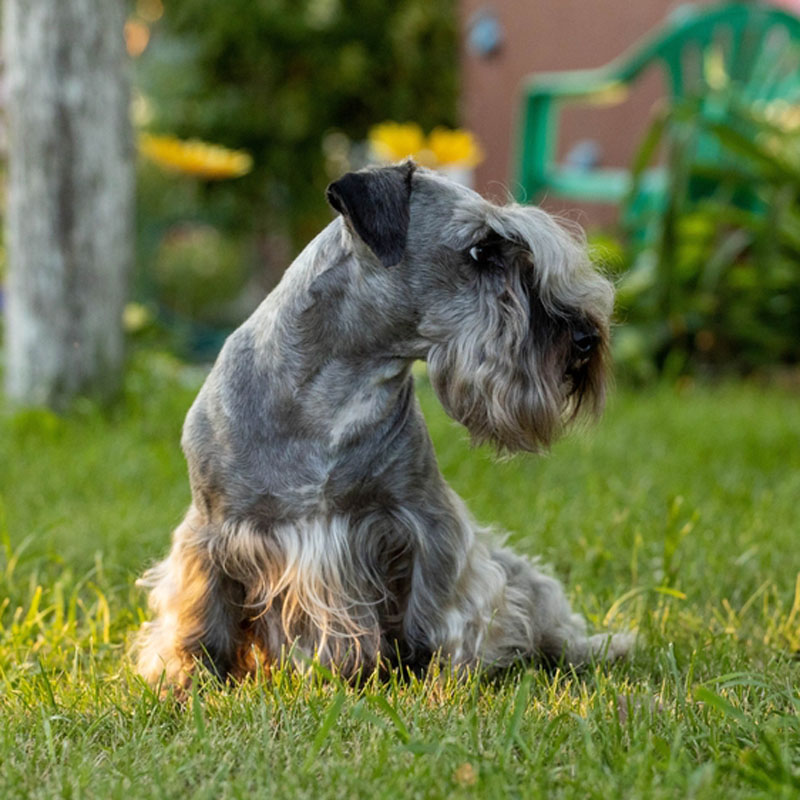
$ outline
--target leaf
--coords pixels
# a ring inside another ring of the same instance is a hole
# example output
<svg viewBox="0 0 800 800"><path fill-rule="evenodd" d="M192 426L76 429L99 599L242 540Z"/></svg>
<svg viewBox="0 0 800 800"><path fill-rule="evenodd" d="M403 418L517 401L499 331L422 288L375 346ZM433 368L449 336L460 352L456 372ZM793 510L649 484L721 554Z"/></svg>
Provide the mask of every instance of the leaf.
<svg viewBox="0 0 800 800"><path fill-rule="evenodd" d="M411 738L409 730L396 710L383 695L377 694L369 698L370 703L377 707L386 714L393 723L396 735L404 744L408 744Z"/></svg>
<svg viewBox="0 0 800 800"><path fill-rule="evenodd" d="M303 770L307 771L311 766L324 745L325 741L336 722L339 716L345 700L345 692L343 688L339 688L336 693L320 726L312 742L308 753L303 765Z"/></svg>
<svg viewBox="0 0 800 800"><path fill-rule="evenodd" d="M503 750L505 759L509 754L512 746L518 736L519 728L525 711L528 706L532 679L530 673L523 676L515 696L512 712L507 724L505 733Z"/></svg>
<svg viewBox="0 0 800 800"><path fill-rule="evenodd" d="M726 699L703 686L697 686L694 692L694 699L709 707L713 708L725 716L734 719L740 723L749 727L750 723L746 716Z"/></svg>

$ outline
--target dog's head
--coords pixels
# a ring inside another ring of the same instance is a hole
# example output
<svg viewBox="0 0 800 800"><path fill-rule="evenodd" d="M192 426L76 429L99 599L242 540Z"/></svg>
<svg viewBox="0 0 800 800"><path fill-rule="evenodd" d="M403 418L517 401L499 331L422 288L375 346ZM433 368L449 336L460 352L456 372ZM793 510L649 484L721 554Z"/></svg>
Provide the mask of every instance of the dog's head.
<svg viewBox="0 0 800 800"><path fill-rule="evenodd" d="M603 406L608 355L609 324L613 303L613 287L590 264L583 239L538 208L513 204L496 206L473 192L409 161L399 165L350 173L328 187L328 202L345 217L349 229L371 252L375 270L390 284L394 318L402 308L404 324L398 326L398 352L426 359L432 384L447 413L467 427L476 442L489 441L504 450L538 450L547 447L564 425L585 408L597 414Z"/></svg>

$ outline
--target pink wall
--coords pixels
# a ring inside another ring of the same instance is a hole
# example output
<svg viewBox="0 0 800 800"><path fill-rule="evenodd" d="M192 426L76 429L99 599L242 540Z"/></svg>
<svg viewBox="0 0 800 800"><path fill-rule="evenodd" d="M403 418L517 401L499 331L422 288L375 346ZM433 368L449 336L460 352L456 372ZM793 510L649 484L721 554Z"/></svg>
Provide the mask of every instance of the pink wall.
<svg viewBox="0 0 800 800"><path fill-rule="evenodd" d="M460 17L462 36L462 117L464 125L476 134L486 150L487 158L477 171L477 189L489 196L504 197L513 175L510 168L515 143L520 83L524 76L536 72L599 67L613 59L661 23L671 10L681 4L674 0L502 0L460 0ZM561 133L562 152L578 139L592 138L600 144L603 165L628 165L642 132L647 128L651 106L661 92L661 75L651 74L643 77L624 104L608 109L568 109L563 118ZM488 58L481 58L470 51L465 40L469 23L475 11L486 9L496 12L503 29L504 43L499 53ZM585 224L607 224L615 218L614 209L588 205L580 207L576 217ZM577 208L571 201L553 198L545 203L552 210L563 211Z"/></svg>

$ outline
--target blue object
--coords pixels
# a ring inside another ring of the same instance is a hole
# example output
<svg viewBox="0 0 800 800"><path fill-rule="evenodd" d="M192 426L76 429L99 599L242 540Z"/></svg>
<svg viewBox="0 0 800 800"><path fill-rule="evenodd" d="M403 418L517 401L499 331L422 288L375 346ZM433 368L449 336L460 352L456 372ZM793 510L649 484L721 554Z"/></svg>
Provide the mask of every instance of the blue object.
<svg viewBox="0 0 800 800"><path fill-rule="evenodd" d="M565 157L565 164L574 169L587 171L599 165L602 156L600 145L596 140L590 139L584 139L574 144Z"/></svg>
<svg viewBox="0 0 800 800"><path fill-rule="evenodd" d="M470 23L467 37L469 48L473 53L483 58L487 58L497 53L501 49L504 38L503 28L495 12L483 9L475 13Z"/></svg>

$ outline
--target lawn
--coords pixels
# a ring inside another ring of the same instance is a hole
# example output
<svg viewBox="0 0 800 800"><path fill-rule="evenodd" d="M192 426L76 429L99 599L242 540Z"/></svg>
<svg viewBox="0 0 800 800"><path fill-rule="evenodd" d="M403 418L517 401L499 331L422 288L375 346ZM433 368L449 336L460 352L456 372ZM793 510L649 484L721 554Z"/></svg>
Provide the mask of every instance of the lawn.
<svg viewBox="0 0 800 800"><path fill-rule="evenodd" d="M124 400L108 413L83 405L63 420L43 412L0 413L0 797L195 798L491 797L796 798L800 792L800 586L800 397L785 389L747 384L617 389L599 426L571 434L545 458L522 457L498 464L487 451L469 449L464 433L444 416L422 380L419 390L444 472L480 520L507 528L517 549L544 557L566 583L574 604L596 628L639 629L639 645L631 662L572 673L519 668L500 680L432 673L423 679L345 687L319 673L303 680L288 672L233 688L196 693L184 707L159 699L134 676L125 652L144 613L144 596L132 586L138 573L162 552L190 497L179 442L181 421L203 376L164 357L147 356L131 367Z"/></svg>

